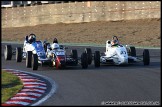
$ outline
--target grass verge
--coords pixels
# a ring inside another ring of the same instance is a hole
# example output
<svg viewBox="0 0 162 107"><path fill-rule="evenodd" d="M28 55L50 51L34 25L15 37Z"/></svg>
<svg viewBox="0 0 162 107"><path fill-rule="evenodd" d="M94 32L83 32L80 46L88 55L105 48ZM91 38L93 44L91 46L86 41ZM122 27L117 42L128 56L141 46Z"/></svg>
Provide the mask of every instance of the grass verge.
<svg viewBox="0 0 162 107"><path fill-rule="evenodd" d="M22 89L23 85L22 81L19 79L20 78L12 74L7 72L4 70L1 71L1 76L2 80L1 85L2 89L1 90L1 103L5 103L8 99L15 95L18 91Z"/></svg>

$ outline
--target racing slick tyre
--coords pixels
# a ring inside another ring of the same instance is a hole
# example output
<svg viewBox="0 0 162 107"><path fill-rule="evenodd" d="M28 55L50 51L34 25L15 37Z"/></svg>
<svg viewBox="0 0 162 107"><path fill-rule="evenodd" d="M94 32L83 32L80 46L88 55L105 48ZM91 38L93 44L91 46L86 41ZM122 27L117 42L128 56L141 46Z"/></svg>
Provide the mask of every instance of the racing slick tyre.
<svg viewBox="0 0 162 107"><path fill-rule="evenodd" d="M129 47L129 48L128 52L130 56L136 57L136 50L134 46L133 46Z"/></svg>
<svg viewBox="0 0 162 107"><path fill-rule="evenodd" d="M81 64L83 69L87 69L88 67L88 62L87 55L84 51L81 55Z"/></svg>
<svg viewBox="0 0 162 107"><path fill-rule="evenodd" d="M71 56L74 60L75 58L75 63L77 66L78 62L78 55L77 50L71 50Z"/></svg>
<svg viewBox="0 0 162 107"><path fill-rule="evenodd" d="M100 67L100 51L95 51L94 56L94 61L95 67Z"/></svg>
<svg viewBox="0 0 162 107"><path fill-rule="evenodd" d="M21 47L17 47L16 50L16 62L21 62L22 60L22 51Z"/></svg>
<svg viewBox="0 0 162 107"><path fill-rule="evenodd" d="M33 58L32 63L32 68L33 70L37 70L38 68L38 58L37 54L33 54L33 56L32 60Z"/></svg>
<svg viewBox="0 0 162 107"><path fill-rule="evenodd" d="M44 49L46 53L47 51L47 46L51 44L49 43L44 43Z"/></svg>
<svg viewBox="0 0 162 107"><path fill-rule="evenodd" d="M60 49L64 49L63 45L60 45Z"/></svg>
<svg viewBox="0 0 162 107"><path fill-rule="evenodd" d="M26 66L27 68L31 68L32 64L32 51L27 51L26 60Z"/></svg>
<svg viewBox="0 0 162 107"><path fill-rule="evenodd" d="M12 58L12 49L11 45L5 45L4 54L5 61L6 60L11 60Z"/></svg>
<svg viewBox="0 0 162 107"><path fill-rule="evenodd" d="M85 48L85 53L87 53L88 62L89 66L92 62L92 53L91 48Z"/></svg>
<svg viewBox="0 0 162 107"><path fill-rule="evenodd" d="M148 49L144 49L143 54L143 61L144 65L149 65L150 63L150 59L149 50Z"/></svg>

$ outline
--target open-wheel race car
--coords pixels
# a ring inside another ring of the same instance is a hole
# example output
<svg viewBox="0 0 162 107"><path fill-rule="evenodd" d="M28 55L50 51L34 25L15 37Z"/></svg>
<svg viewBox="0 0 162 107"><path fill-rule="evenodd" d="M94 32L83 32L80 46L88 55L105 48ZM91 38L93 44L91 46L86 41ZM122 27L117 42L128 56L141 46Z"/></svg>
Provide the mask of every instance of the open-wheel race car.
<svg viewBox="0 0 162 107"><path fill-rule="evenodd" d="M26 66L27 68L31 68L31 66L33 70L37 70L39 65L48 64L51 66L55 66L57 69L61 68L65 68L65 66L76 66L79 64L81 64L82 68L86 69L87 67L88 69L87 59L87 55L86 53L82 53L81 57L79 59L77 52L77 50L71 50L71 54L69 55L67 55L65 50L61 45L59 49L51 50L50 49L50 52L45 51L47 50L47 43L43 43L42 41L36 41L36 36L33 34L28 35L30 36L26 36L26 38L24 42L23 48L17 46L15 50L12 50L12 46L10 45L5 45L4 54L5 60L10 60L12 59L12 55L16 54L16 62L22 62L22 59L26 59ZM48 55L51 53L52 56Z"/></svg>
<svg viewBox="0 0 162 107"><path fill-rule="evenodd" d="M33 70L37 70L38 68L39 63L46 62L50 62L50 61L46 56L46 55L43 45L41 41L36 41L36 37L35 34L30 34L30 35L25 37L25 42L24 40L23 48L21 47L16 47L16 49L12 49L12 46L10 45L5 45L4 55L5 59L6 60L10 60L12 59L12 55L16 54L16 62L22 62L22 59L26 59L26 66L27 68L31 68L31 66Z"/></svg>
<svg viewBox="0 0 162 107"><path fill-rule="evenodd" d="M66 49L67 49L69 48L62 46L64 45L58 45L58 43L54 43L52 44L45 42L44 45L44 50L45 48L47 59L48 57L51 61L50 65L53 67L56 67L56 69L66 68L66 66L78 66L80 63L83 69L89 68L88 67L88 62L87 62L88 60L87 53L83 52L81 55L81 57L78 57L78 53L76 49L72 49L69 55L67 55Z"/></svg>
<svg viewBox="0 0 162 107"><path fill-rule="evenodd" d="M107 64L120 65L124 65L131 64L139 62L143 62L144 65L149 65L150 63L150 56L149 51L148 49L144 49L143 52L143 54L138 56L136 54L136 48L133 46L127 46L129 45L123 46L125 45L119 44L119 42L117 36L113 36L113 39L111 41L109 40L106 41L106 52L102 53L99 52L101 51L95 51L93 54L92 52L90 48L89 48L87 53L88 58L88 62L91 63L92 61L92 59L94 59L94 63L95 67L100 67L100 64Z"/></svg>

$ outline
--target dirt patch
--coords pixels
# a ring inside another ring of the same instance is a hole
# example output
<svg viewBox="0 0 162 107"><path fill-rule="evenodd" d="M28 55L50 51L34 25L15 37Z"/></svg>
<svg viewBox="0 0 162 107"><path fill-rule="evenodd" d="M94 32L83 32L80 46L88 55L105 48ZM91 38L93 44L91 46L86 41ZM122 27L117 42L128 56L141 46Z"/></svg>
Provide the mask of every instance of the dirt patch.
<svg viewBox="0 0 162 107"><path fill-rule="evenodd" d="M25 36L31 33L35 33L37 36L37 40L42 40L46 39L50 42L56 37L60 43L87 43L91 44L92 43L101 44L105 44L106 39L107 40L111 40L113 35L115 35L119 37L120 43L124 44L128 44L138 46L145 46L160 47L161 36L159 35L161 34L160 29L160 23L161 19L141 19L137 20L117 21L99 21L84 23L79 23L67 24L63 23L53 24L47 24L32 26L21 27L7 28L2 28L2 41L24 41Z"/></svg>

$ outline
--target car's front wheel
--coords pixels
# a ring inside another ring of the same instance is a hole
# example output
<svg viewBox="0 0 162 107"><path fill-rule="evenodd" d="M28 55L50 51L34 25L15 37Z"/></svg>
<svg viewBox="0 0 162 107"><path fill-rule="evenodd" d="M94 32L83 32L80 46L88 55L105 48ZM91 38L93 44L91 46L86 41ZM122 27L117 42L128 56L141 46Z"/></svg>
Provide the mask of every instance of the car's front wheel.
<svg viewBox="0 0 162 107"><path fill-rule="evenodd" d="M33 70L37 70L38 68L38 58L37 54L33 54L32 66Z"/></svg>
<svg viewBox="0 0 162 107"><path fill-rule="evenodd" d="M12 58L12 46L10 45L5 45L4 54L5 61L6 60L11 60Z"/></svg>
<svg viewBox="0 0 162 107"><path fill-rule="evenodd" d="M31 68L32 64L32 51L27 51L26 60L26 66L27 68Z"/></svg>
<svg viewBox="0 0 162 107"><path fill-rule="evenodd" d="M16 62L21 62L22 60L22 51L21 47L17 47L16 50Z"/></svg>

